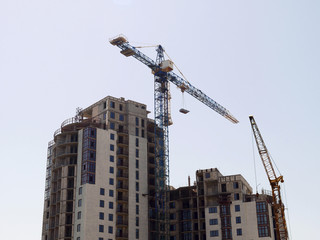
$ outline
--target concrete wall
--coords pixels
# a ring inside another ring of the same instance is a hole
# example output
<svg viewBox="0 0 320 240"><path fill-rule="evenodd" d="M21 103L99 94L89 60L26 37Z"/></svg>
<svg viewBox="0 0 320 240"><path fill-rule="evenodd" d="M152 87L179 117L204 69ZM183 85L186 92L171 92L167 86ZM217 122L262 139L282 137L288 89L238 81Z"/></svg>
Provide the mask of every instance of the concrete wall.
<svg viewBox="0 0 320 240"><path fill-rule="evenodd" d="M81 176L82 156L81 152L82 146L82 129L79 133L79 149L77 171L78 172L77 185L75 215L74 240L76 240L79 236L81 240L90 239L97 239L102 236L105 239L114 239L115 234L116 210L116 162L110 162L110 155L116 155L116 145L115 140L110 140L110 132L116 134L115 132L110 130L108 131L100 129L97 129L96 148L96 167L95 184L85 184L81 185ZM99 220L99 212L104 212L104 220ZM104 233L99 232L99 225L104 225ZM110 144L115 145L115 152L110 151ZM105 188L105 195L100 195L100 188ZM109 196L109 189L114 190L114 197ZM108 221L108 215L113 213L113 221ZM113 233L109 235L108 230L109 226L113 227ZM114 185L110 185L109 182L110 177L114 179ZM103 208L99 206L100 200L104 200L104 206ZM109 202L113 202L113 209L109 209ZM79 223L81 226L80 232L77 232L77 227ZM81 210L81 219L77 219L78 213ZM110 173L110 167L114 167L114 173ZM80 199L82 200L82 206L77 206ZM82 187L82 194L79 196L79 188Z"/></svg>

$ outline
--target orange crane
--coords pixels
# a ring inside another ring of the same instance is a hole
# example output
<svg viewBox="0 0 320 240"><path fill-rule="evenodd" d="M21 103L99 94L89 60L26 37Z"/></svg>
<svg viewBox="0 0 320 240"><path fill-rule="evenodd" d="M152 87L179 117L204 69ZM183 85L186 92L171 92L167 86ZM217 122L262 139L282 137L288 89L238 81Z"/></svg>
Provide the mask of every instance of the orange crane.
<svg viewBox="0 0 320 240"><path fill-rule="evenodd" d="M272 204L274 215L276 226L276 240L287 240L289 239L286 222L284 210L284 206L281 199L280 182L284 183L283 176L277 176L273 167L270 156L262 137L258 127L253 116L249 116L250 121L259 153L269 180L272 190L272 194L273 200Z"/></svg>

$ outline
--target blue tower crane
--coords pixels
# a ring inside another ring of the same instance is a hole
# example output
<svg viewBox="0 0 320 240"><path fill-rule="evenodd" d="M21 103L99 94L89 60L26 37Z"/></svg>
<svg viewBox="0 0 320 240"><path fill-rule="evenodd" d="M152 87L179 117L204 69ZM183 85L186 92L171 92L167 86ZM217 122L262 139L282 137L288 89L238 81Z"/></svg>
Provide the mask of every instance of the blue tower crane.
<svg viewBox="0 0 320 240"><path fill-rule="evenodd" d="M157 222L156 226L157 236L153 236L155 240L169 240L169 216L168 195L170 182L169 175L169 130L168 128L171 123L170 114L170 107L169 103L170 99L169 84L171 82L181 89L182 92L186 92L200 101L233 123L238 123L237 119L231 115L229 111L184 79L171 71L173 70L173 66L172 62L164 59L164 48L159 44L156 49L157 53L156 61L151 59L129 43L125 36L121 35L111 39L110 43L120 48L121 49L121 53L127 57L132 56L150 68L154 76L154 98L155 142L155 213Z"/></svg>

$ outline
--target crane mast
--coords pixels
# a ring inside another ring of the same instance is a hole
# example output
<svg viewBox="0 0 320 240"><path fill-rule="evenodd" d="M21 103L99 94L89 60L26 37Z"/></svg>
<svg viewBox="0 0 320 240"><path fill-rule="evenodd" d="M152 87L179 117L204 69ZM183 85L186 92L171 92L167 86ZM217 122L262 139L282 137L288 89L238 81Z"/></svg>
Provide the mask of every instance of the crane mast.
<svg viewBox="0 0 320 240"><path fill-rule="evenodd" d="M237 119L231 115L229 111L209 97L200 90L190 84L189 82L172 72L173 66L172 67L166 65L167 62L164 57L164 48L159 44L156 49L157 53L156 62L131 45L123 35L120 35L110 40L111 44L120 48L121 49L121 53L127 57L132 56L150 68L154 76L154 113L155 127L154 126L155 137L155 212L157 222L156 226L157 236L153 236L155 240L169 240L170 235L169 214L169 194L168 196L170 186L169 171L169 125L171 125L170 114L170 95L169 86L170 82L174 84L184 92L185 91L227 119L233 123L238 123Z"/></svg>
<svg viewBox="0 0 320 240"><path fill-rule="evenodd" d="M258 127L253 116L249 116L249 118L255 139L259 154L266 172L271 186L272 192L273 201L272 205L273 207L274 215L276 226L276 239L285 240L289 239L287 229L285 215L284 210L284 206L281 199L280 183L284 182L283 176L277 176L271 161L270 155L264 142Z"/></svg>

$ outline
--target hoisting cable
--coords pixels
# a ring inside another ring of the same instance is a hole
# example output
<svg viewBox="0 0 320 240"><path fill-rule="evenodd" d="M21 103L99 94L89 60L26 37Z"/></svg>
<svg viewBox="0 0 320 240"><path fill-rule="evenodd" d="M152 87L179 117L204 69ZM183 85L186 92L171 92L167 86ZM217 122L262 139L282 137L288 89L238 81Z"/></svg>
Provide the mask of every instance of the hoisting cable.
<svg viewBox="0 0 320 240"><path fill-rule="evenodd" d="M256 193L258 193L257 177L256 166L255 156L254 145L254 136L252 131L252 145L253 155L254 167L255 181L256 189Z"/></svg>
<svg viewBox="0 0 320 240"><path fill-rule="evenodd" d="M285 208L287 215L287 219L289 232L290 238L292 240L291 227L290 223L289 210L287 201L286 190L284 182L283 184L284 190L285 200L285 204L286 208Z"/></svg>

